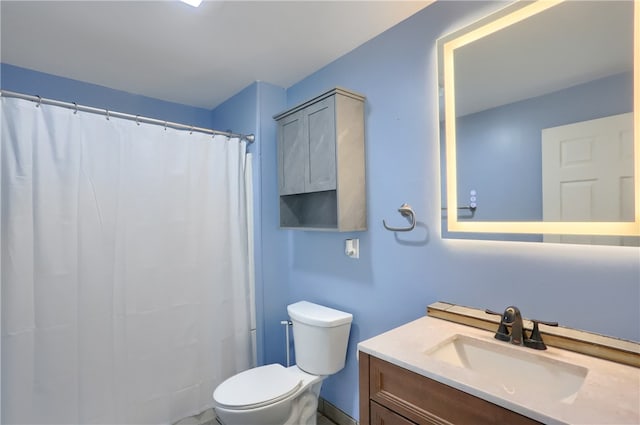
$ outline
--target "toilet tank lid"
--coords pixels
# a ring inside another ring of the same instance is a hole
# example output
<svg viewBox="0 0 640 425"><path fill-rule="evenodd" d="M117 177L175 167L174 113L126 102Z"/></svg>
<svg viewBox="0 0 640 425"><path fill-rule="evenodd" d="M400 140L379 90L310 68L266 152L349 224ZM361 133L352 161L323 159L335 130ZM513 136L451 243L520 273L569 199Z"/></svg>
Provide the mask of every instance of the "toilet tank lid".
<svg viewBox="0 0 640 425"><path fill-rule="evenodd" d="M287 308L288 313L292 320L295 320L309 325L323 327L334 327L351 323L353 318L352 314L316 304L306 301L301 301L290 305Z"/></svg>

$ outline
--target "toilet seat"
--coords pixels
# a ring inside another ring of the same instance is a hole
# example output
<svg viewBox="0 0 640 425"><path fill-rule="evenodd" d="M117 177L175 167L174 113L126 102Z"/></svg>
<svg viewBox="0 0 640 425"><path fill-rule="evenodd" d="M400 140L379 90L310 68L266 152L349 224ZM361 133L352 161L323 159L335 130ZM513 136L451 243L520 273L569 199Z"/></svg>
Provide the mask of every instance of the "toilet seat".
<svg viewBox="0 0 640 425"><path fill-rule="evenodd" d="M300 388L302 384L302 379L279 364L272 364L258 367L247 370L231 377L218 386L214 392L213 397L217 405L224 408L241 410L246 409L252 409L275 403L289 396Z"/></svg>

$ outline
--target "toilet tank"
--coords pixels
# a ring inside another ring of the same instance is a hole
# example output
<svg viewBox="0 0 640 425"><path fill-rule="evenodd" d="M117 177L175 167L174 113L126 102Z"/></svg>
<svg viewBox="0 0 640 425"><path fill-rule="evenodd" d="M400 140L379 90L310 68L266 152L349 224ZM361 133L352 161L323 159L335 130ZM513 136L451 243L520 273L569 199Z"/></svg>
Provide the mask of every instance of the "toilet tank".
<svg viewBox="0 0 640 425"><path fill-rule="evenodd" d="M294 348L297 366L305 372L316 375L328 375L336 373L344 367L351 323L353 318L352 314L305 301L301 301L287 306L288 313L293 325Z"/></svg>

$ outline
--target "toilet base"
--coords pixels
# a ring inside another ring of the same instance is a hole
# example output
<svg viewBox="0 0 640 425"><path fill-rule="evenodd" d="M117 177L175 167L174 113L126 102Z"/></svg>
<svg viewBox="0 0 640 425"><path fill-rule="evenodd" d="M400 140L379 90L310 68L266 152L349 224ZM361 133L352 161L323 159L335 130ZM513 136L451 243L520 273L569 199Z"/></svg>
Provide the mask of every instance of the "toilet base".
<svg viewBox="0 0 640 425"><path fill-rule="evenodd" d="M313 386L307 391L300 395L294 402L291 414L287 420L283 425L316 425L318 402L320 389L322 382L322 380Z"/></svg>

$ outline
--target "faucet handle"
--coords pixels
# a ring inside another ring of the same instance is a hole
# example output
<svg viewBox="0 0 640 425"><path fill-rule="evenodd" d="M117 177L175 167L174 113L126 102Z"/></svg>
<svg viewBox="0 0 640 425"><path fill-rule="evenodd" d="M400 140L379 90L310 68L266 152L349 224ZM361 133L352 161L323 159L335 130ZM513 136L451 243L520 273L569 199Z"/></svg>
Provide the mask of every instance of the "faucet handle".
<svg viewBox="0 0 640 425"><path fill-rule="evenodd" d="M553 322L545 321L534 319L529 319L530 321L534 323L534 325L537 323L542 324L548 326L556 327L559 326L558 322Z"/></svg>
<svg viewBox="0 0 640 425"><path fill-rule="evenodd" d="M511 338L509 334L509 332L504 320L503 319L503 313L500 313L487 309L484 311L488 314L497 315L501 317L499 327L494 337L497 339L508 342Z"/></svg>
<svg viewBox="0 0 640 425"><path fill-rule="evenodd" d="M545 350L547 348L542 339L542 337L539 331L539 324L543 324L547 326L558 326L558 322L550 322L538 320L530 319L533 323L533 328L531 334L529 338L525 338L524 345L528 347L540 350Z"/></svg>

